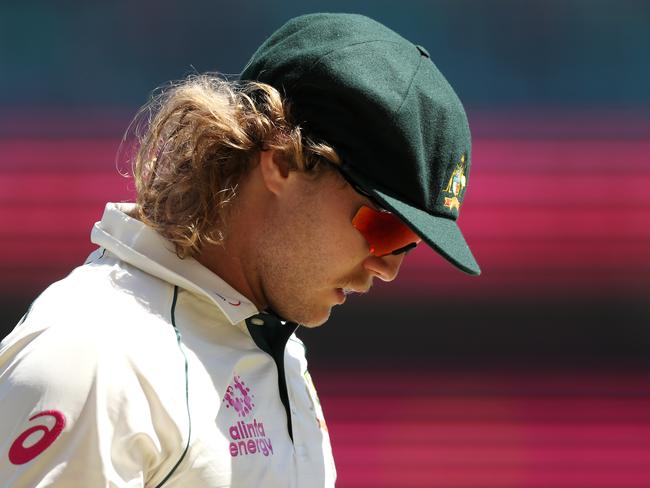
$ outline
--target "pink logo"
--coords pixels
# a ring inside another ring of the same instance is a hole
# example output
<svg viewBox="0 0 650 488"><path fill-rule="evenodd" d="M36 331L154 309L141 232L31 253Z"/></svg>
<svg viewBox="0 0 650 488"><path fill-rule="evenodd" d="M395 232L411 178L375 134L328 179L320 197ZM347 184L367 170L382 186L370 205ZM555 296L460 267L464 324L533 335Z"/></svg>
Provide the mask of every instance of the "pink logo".
<svg viewBox="0 0 650 488"><path fill-rule="evenodd" d="M235 307L239 307L240 306L242 302L239 300L238 300L235 302L228 299L222 295L216 292L214 292L216 296L220 298L222 300L230 305Z"/></svg>
<svg viewBox="0 0 650 488"><path fill-rule="evenodd" d="M252 400L254 395L250 393L250 388L247 387L242 379L237 375L235 375L232 384L228 386L223 400L227 408L233 407L239 417L244 418L250 413L255 405Z"/></svg>
<svg viewBox="0 0 650 488"><path fill-rule="evenodd" d="M29 422L39 419L40 424L33 425L18 436L11 445L8 455L10 462L15 465L21 465L27 463L32 460L48 448L62 432L65 425L65 416L60 412L56 410L47 410L36 414L29 418ZM41 419L41 417L49 417L49 420ZM38 435L34 436L37 432L41 434L40 437Z"/></svg>
<svg viewBox="0 0 650 488"><path fill-rule="evenodd" d="M232 457L255 455L269 456L274 454L271 439L266 434L263 422L255 418L248 418L255 406L253 402L254 396L239 375L235 375L231 384L227 387L226 392L222 401L228 409L232 407L239 417L246 420L240 420L227 428L231 440L229 450Z"/></svg>

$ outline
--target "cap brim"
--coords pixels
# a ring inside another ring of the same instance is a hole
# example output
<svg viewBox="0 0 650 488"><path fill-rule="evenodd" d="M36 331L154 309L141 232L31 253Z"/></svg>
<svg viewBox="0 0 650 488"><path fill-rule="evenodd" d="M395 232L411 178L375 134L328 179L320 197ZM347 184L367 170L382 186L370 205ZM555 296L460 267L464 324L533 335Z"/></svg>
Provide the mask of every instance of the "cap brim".
<svg viewBox="0 0 650 488"><path fill-rule="evenodd" d="M376 189L369 192L389 210L397 215L431 247L460 270L473 275L479 275L481 270L455 221L444 217L434 216L420 209L407 204Z"/></svg>

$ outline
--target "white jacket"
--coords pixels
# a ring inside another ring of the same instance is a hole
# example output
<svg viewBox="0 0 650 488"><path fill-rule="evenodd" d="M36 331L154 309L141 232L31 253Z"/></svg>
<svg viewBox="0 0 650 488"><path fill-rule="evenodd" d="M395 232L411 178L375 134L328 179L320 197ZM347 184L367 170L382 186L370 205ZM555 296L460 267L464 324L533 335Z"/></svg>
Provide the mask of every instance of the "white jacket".
<svg viewBox="0 0 650 488"><path fill-rule="evenodd" d="M326 424L306 365L304 345L293 333L296 324L284 323L271 314L259 314L253 304L213 273L193 259L178 259L169 243L150 228L127 215L133 204L107 204L103 219L94 225L91 240L99 246L84 265L48 288L35 300L27 314L0 345L0 487L9 487L261 487L333 487L336 476Z"/></svg>

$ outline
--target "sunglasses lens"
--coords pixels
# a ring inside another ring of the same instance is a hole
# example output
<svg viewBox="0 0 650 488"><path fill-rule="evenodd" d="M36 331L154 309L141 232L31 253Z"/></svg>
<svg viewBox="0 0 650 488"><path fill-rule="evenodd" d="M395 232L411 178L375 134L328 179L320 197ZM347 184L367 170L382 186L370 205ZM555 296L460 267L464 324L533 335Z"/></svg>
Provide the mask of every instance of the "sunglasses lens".
<svg viewBox="0 0 650 488"><path fill-rule="evenodd" d="M362 234L370 246L371 254L379 257L387 255L397 250L408 249L410 244L418 243L421 241L420 237L391 213L378 211L366 206L362 206L354 217L352 221L353 226Z"/></svg>

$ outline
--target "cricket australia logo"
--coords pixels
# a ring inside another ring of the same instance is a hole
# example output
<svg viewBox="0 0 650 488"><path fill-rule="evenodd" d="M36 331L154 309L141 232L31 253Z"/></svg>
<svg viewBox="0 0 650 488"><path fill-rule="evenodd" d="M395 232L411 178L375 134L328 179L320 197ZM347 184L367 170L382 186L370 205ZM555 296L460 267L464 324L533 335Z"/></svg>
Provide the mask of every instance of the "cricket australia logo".
<svg viewBox="0 0 650 488"><path fill-rule="evenodd" d="M444 198L444 206L452 210L455 209L458 211L462 202L459 199L459 197L467 185L467 180L465 174L466 165L465 154L462 154L460 162L456 166L450 177L447 185L443 191L453 196Z"/></svg>
<svg viewBox="0 0 650 488"><path fill-rule="evenodd" d="M255 405L253 401L255 396L240 376L235 375L231 384L227 387L226 392L222 401L228 409L232 409L240 420L228 428L228 433L231 440L229 450L232 457L245 456L259 454L266 456L274 454L271 439L266 436L264 424L256 418L252 418Z"/></svg>

